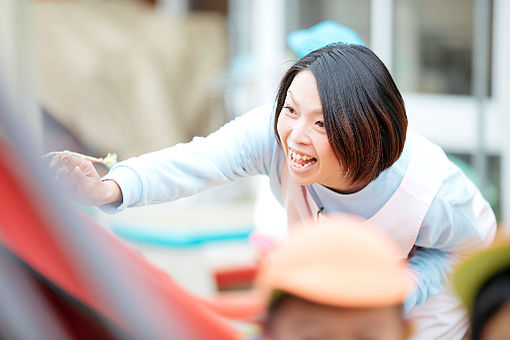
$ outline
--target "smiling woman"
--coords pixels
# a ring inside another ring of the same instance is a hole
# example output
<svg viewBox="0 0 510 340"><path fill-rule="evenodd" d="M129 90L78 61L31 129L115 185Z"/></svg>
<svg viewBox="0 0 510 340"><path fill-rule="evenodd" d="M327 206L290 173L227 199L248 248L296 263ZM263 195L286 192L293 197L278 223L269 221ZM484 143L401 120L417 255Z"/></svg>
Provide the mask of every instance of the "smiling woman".
<svg viewBox="0 0 510 340"><path fill-rule="evenodd" d="M466 315L458 300L443 291L447 273L458 258L492 241L496 226L494 214L478 190L457 167L452 164L440 148L408 128L403 100L384 64L367 47L342 44L333 44L312 52L295 63L283 77L274 108L265 106L254 109L206 137L120 162L101 180L89 161L69 156L55 158L52 165L63 164L57 175L61 183L77 191L81 202L98 205L106 212L116 212L129 207L173 200L248 176L263 174L269 176L272 190L276 198L286 207L290 233L295 223L307 219L334 219L334 213L347 213L360 216L384 231L396 244L402 259L407 259L418 287L404 301L406 316L416 318L416 339L462 339L467 328ZM263 249L269 249L281 240L255 230L251 239Z"/></svg>
<svg viewBox="0 0 510 340"><path fill-rule="evenodd" d="M332 45L309 54L294 64L283 77L277 99L275 132L279 136L287 155L291 149L299 154L306 154L306 148L324 152L321 162L308 162L307 172L302 170L305 164L295 163L289 157L289 168L292 176L315 173L318 177L311 178L311 182L300 182L304 185L318 182L335 190L346 193L356 192L378 177L380 173L389 167L399 158L404 146L407 126L407 119L402 97L385 66L374 53L365 47L354 45ZM303 124L314 129L299 130ZM303 122L304 118L312 121Z"/></svg>

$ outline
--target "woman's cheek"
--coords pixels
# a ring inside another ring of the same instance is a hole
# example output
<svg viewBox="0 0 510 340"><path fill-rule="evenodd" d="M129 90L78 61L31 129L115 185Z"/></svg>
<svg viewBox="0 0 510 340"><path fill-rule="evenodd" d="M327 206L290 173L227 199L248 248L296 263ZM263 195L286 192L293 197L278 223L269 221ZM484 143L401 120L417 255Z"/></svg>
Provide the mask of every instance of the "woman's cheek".
<svg viewBox="0 0 510 340"><path fill-rule="evenodd" d="M285 118L284 118L280 115L278 119L277 125L277 129L278 135L282 144L285 143L287 132L287 130L285 122Z"/></svg>

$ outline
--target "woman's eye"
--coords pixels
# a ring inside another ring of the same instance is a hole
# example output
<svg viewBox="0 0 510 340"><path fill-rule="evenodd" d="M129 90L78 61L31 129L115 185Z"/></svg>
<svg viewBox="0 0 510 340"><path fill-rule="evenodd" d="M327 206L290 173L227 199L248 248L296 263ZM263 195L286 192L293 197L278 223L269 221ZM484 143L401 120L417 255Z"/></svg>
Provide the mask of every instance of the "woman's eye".
<svg viewBox="0 0 510 340"><path fill-rule="evenodd" d="M323 121L318 121L315 123L318 127L323 128L325 127L323 126L325 126Z"/></svg>
<svg viewBox="0 0 510 340"><path fill-rule="evenodd" d="M288 106L285 106L284 109L286 109L287 113L292 116L293 116L297 113L295 111L292 107Z"/></svg>

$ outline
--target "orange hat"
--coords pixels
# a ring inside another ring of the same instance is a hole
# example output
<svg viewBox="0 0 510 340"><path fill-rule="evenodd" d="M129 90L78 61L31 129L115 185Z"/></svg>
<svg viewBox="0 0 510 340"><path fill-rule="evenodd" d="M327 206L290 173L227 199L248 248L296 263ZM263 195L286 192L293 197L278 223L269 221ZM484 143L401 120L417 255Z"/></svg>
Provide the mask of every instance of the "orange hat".
<svg viewBox="0 0 510 340"><path fill-rule="evenodd" d="M320 304L343 307L378 307L395 305L402 303L414 285L412 278L392 241L376 228L366 225L361 225L351 218L347 217L333 220L322 221L318 224L305 223L281 246L273 251L267 261L262 267L257 283L264 296L266 303L270 303L275 291L281 291Z"/></svg>

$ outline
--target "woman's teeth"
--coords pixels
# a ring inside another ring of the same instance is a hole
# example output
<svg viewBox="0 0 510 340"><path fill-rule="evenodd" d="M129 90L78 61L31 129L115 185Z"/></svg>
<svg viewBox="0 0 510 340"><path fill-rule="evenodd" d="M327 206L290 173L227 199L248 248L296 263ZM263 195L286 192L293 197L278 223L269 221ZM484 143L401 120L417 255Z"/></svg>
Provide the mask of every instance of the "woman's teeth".
<svg viewBox="0 0 510 340"><path fill-rule="evenodd" d="M288 150L290 151L290 159L293 165L299 168L306 168L316 163L316 159L313 157L308 156L297 153L292 150Z"/></svg>

